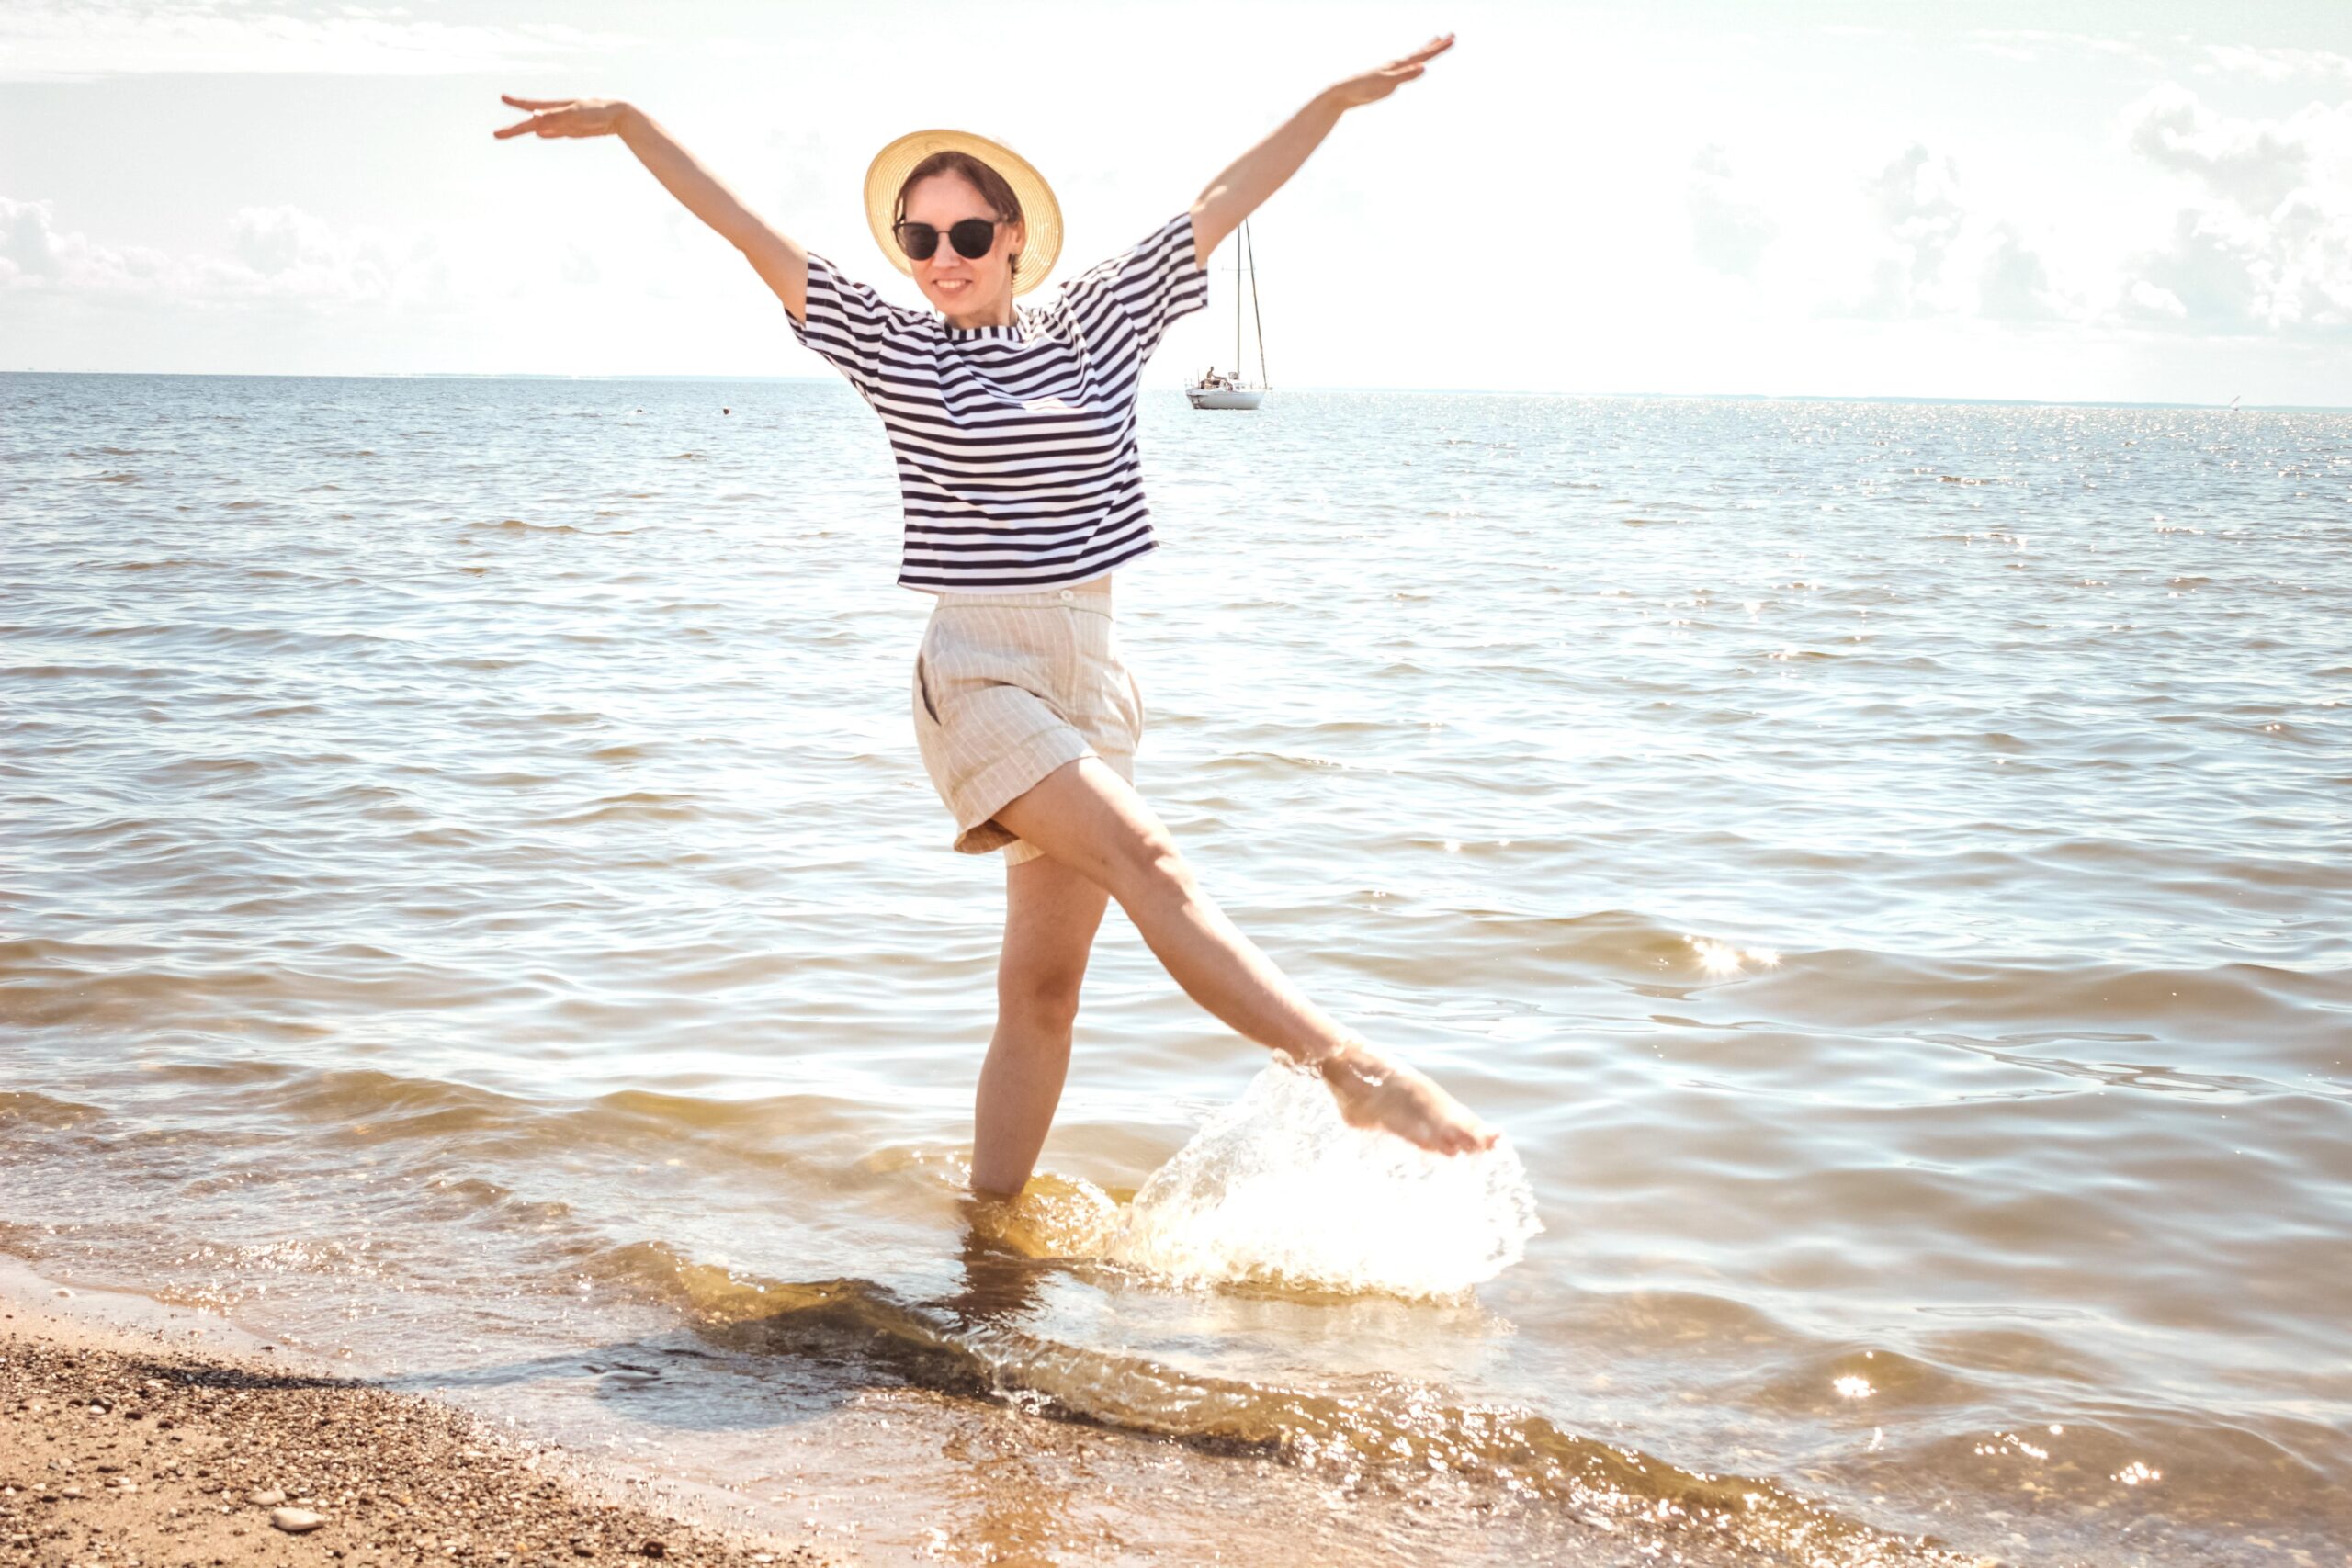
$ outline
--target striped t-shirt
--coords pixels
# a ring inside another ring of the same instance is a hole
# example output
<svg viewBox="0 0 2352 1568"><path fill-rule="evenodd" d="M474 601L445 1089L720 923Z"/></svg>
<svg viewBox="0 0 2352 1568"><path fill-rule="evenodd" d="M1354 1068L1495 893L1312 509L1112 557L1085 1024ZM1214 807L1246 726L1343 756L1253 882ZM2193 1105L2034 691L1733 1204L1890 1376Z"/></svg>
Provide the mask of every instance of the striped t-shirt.
<svg viewBox="0 0 2352 1568"><path fill-rule="evenodd" d="M953 328L934 310L894 306L810 254L805 322L786 315L797 340L836 366L883 420L897 460L906 523L899 584L921 592L1013 592L1087 580L1156 548L1141 483L1136 425L1140 371L1171 321L1207 304L1207 273L1195 263L1193 217L1187 209L1133 248L1071 278L1039 308L1014 304L1015 325Z"/></svg>

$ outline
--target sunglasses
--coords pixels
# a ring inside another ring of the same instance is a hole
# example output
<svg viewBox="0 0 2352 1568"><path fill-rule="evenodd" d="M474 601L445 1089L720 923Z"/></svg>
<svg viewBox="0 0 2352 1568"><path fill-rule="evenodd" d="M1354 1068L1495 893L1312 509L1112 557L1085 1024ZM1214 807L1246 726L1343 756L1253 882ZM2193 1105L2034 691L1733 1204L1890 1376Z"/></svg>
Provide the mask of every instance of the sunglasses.
<svg viewBox="0 0 2352 1568"><path fill-rule="evenodd" d="M987 254L993 245L997 226L1010 220L972 218L957 221L945 231L956 254L968 260L976 260ZM901 220L894 226L893 233L903 252L913 261L929 260L936 252L942 231L926 223Z"/></svg>

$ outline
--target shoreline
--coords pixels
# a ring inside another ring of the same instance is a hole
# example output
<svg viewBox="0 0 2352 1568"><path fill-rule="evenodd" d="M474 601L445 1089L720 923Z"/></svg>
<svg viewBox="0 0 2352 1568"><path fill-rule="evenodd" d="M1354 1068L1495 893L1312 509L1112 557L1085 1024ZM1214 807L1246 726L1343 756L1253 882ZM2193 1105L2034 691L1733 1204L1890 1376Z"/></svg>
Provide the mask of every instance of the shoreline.
<svg viewBox="0 0 2352 1568"><path fill-rule="evenodd" d="M704 1568L843 1568L849 1560L764 1532L721 1525L639 1483L596 1473L582 1453L532 1441L449 1401L394 1390L336 1370L328 1359L256 1337L221 1317L128 1293L65 1287L10 1254L0 1260L0 1559L54 1568L218 1568L249 1562L311 1568L433 1562L495 1568L582 1568L595 1561L683 1563Z"/></svg>

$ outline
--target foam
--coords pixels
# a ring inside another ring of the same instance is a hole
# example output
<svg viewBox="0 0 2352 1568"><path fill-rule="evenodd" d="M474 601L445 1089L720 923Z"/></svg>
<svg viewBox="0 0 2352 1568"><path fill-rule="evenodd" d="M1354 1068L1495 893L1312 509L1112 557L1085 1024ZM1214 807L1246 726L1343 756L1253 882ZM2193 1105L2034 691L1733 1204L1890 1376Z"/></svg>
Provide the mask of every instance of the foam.
<svg viewBox="0 0 2352 1568"><path fill-rule="evenodd" d="M1103 1247L1103 1260L1187 1282L1224 1283L1262 1280L1335 1291L1438 1296L1459 1294L1521 1259L1525 1241L1542 1229L1523 1166L1507 1138L1483 1153L1451 1156L1430 1154L1391 1134L1348 1127L1320 1078L1279 1058L1261 1071L1237 1102L1212 1115L1189 1143L1139 1189Z"/></svg>

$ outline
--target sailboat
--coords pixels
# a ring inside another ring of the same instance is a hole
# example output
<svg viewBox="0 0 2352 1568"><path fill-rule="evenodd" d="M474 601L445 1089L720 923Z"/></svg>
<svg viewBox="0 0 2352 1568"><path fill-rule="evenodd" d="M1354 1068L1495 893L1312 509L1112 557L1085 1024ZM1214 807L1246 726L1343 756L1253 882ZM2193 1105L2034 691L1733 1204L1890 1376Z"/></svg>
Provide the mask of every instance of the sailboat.
<svg viewBox="0 0 2352 1568"><path fill-rule="evenodd" d="M1260 407L1268 389L1262 336L1262 321L1259 314L1255 280L1254 248L1246 219L1240 228L1239 242L1235 250L1236 344L1235 367L1230 373L1220 373L1212 367L1185 389L1193 408L1220 410L1253 410ZM1254 385L1241 380L1242 322L1240 281L1246 254L1250 284L1249 298L1251 320L1256 322L1260 368L1259 379Z"/></svg>

